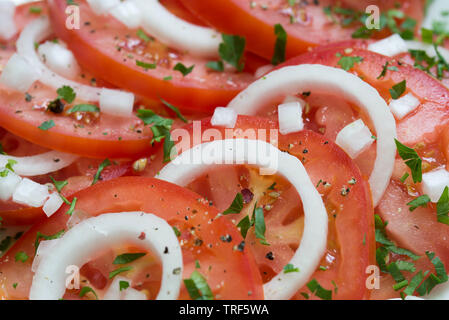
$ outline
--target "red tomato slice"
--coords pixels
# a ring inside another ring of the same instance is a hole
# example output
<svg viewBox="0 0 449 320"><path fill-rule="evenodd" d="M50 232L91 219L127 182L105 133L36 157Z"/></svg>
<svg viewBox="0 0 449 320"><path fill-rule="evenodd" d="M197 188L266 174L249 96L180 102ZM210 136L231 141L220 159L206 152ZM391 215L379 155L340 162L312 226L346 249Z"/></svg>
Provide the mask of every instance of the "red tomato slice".
<svg viewBox="0 0 449 320"><path fill-rule="evenodd" d="M99 183L76 194L77 200L76 209L92 217L104 213L134 211L142 211L155 214L167 220L171 225L176 226L181 233L184 268L183 278L189 278L191 273L195 268L195 260L199 261L201 268L197 269L205 276L214 294L216 299L262 299L263 295L261 278L250 250L246 249L242 252L234 249L242 240L237 229L224 218L213 219L218 214L218 210L211 206L198 195L186 189L156 179L136 177L126 177ZM5 299L27 299L29 290L32 280L31 266L34 255L34 244L37 232L50 235L67 228L66 224L69 218L66 212L69 206L64 206L51 218L35 225L31 230L24 234L0 261L0 298ZM30 258L24 263L15 261L14 257L16 252L24 251ZM233 238L230 242L223 242L219 237L228 234ZM190 298L183 285L180 298L185 299ZM12 288L14 283L18 283L16 288ZM193 227L196 233L191 233Z"/></svg>
<svg viewBox="0 0 449 320"><path fill-rule="evenodd" d="M48 174L38 176L28 177L34 181L43 184L52 182L50 176L59 181L67 180L68 184L63 188L62 192L64 196L69 197L74 193L91 185L94 176L102 160L82 158L79 158L73 163L65 168L59 170ZM0 201L0 217L2 217L2 225L30 225L45 216L41 208L36 208L18 204L11 200L7 201ZM4 151L9 155L21 157L26 156L30 156L50 151L49 150L33 144L10 133L0 128L0 143ZM110 166L105 167L100 176L100 180L109 180L132 172L130 163L113 161Z"/></svg>
<svg viewBox="0 0 449 320"><path fill-rule="evenodd" d="M413 145L420 142L433 143L437 140L443 129L449 122L449 105L448 101L449 93L448 89L437 80L420 70L406 64L399 65L396 60L363 49L347 47L345 42L340 44L334 44L322 49L318 49L290 60L281 66L303 64L320 64L337 67L340 59L337 55L338 53L346 56L363 57L363 62L354 64L354 67L349 71L358 75L375 88L388 104L391 99L389 89L395 84L406 79L406 93L411 92L420 100L421 104L414 112L397 122L398 140L407 145ZM377 79L381 73L386 62L389 62L389 66L396 66L398 71L388 71L384 77Z"/></svg>
<svg viewBox="0 0 449 320"><path fill-rule="evenodd" d="M399 247L407 249L422 257L416 263L416 270L434 270L429 261L425 256L426 251L433 252L439 257L446 267L449 266L449 248L446 243L449 236L449 226L437 221L437 212L435 204L430 203L423 207L419 207L411 212L407 204L423 193L419 184L414 184L411 178L407 178L404 182L399 181L405 172L410 172L402 160L398 158L391 182L376 210L383 220L388 222L386 229L389 238L394 241ZM448 162L447 128L442 135L440 143L419 145L416 149L423 161L423 173L439 168ZM384 298L398 297L398 293L393 290L392 286L394 282L391 277L384 275L380 290L373 290L373 298L377 299ZM404 272L404 276L409 280L415 273Z"/></svg>
<svg viewBox="0 0 449 320"><path fill-rule="evenodd" d="M351 39L352 33L361 26L352 24L348 27L343 27L326 16L324 8L330 6L338 6L335 1L328 0L312 1L297 1L297 5L291 6L286 0L264 1L226 0L209 1L195 0L180 0L184 5L206 22L222 32L242 35L246 37L249 50L267 59L272 57L276 39L273 25L280 23L286 31L288 35L286 55L290 58L307 51L309 47L325 44L332 42ZM380 12L395 8L397 3L401 5L400 9L407 15L412 17L419 22L423 15L423 1L417 0L396 1L392 0L382 0L372 1L363 0L359 1L344 1L341 5L347 8L352 8L363 11L370 5L376 5L380 8ZM385 36L385 32L381 32L376 36L380 37ZM296 20L292 23L291 16Z"/></svg>
<svg viewBox="0 0 449 320"><path fill-rule="evenodd" d="M135 158L152 151L149 141L151 134L148 128L144 130L142 121L136 117L126 118L102 114L98 118L84 115L78 121L73 114L55 114L45 110L48 102L56 98L56 90L37 83L27 92L33 98L26 100L24 94L8 90L0 85L0 126L17 135L27 140L50 149L97 158ZM32 20L37 18L40 14L32 14L29 10L30 5L20 7L16 12L16 19L20 28ZM10 44L0 46L0 67L5 64L14 51ZM99 79L95 78L84 72L75 81L89 84L92 78L99 85L106 85ZM53 120L56 125L52 128L45 131L38 128L43 122ZM33 3L33 6L42 8L41 14L46 14L46 7L44 3Z"/></svg>
<svg viewBox="0 0 449 320"><path fill-rule="evenodd" d="M145 43L136 34L136 30L130 30L116 20L108 16L96 16L84 0L76 2L80 7L81 29L77 30L68 30L65 26L67 4L65 0L54 0L49 2L52 21L58 36L66 42L81 64L88 70L115 85L127 89L147 98L156 99L162 98L181 108L204 112L212 112L216 106L226 105L235 95L249 84L254 79L253 74L229 72L215 72L206 68L207 60L186 55L172 50L157 40ZM179 61L188 67L195 64L192 72L184 77L181 73L172 69ZM143 61L149 63L157 63L157 69L145 71L142 67L136 66L136 61ZM148 56L158 57L156 61L149 61ZM182 12L182 7L177 5L175 12ZM168 76L173 78L168 81L163 79ZM183 17L189 13L182 13ZM170 4L169 9L174 7Z"/></svg>
<svg viewBox="0 0 449 320"><path fill-rule="evenodd" d="M311 131L305 131L288 135L279 135L279 148L303 160L304 165L313 183L317 185L329 214L328 249L320 265L327 267L326 271L317 270L313 276L324 288L333 290L333 280L338 288L338 293L334 292L333 297L337 299L362 299L368 297L365 281L366 277L365 270L368 265L373 263L374 245L373 210L369 188L356 165L341 149L321 136ZM276 273L281 272L292 256L299 243L303 227L302 205L297 193L289 183L282 179L271 177L262 177L245 167L228 166L211 170L187 187L210 199L219 210L227 209L237 193L247 188L255 195L252 203L245 206L244 211L239 215L227 215L234 223L238 223L246 214L251 213L257 197L258 205L270 205L271 209L265 211L265 221L267 230L265 235L270 246L261 245L252 232L249 232L246 240L254 252L264 282L269 281ZM277 122L257 117L239 116L236 124L227 137L251 137L250 130L278 130ZM201 121L201 127L194 123L185 127L189 134L191 146L201 141L200 135L211 129L225 137L225 129L221 127L213 127L208 119ZM162 166L162 154L157 153L151 168L145 174L150 176L157 173ZM351 188L350 192L345 197L341 193L343 185ZM268 194L273 191L281 194L275 200ZM258 138L269 141L274 137L268 134ZM353 178L357 181L355 185L347 184ZM277 182L273 190L268 189L273 182ZM274 256L273 260L268 259L269 251ZM210 140L203 136L201 140L205 142ZM294 298L304 298L298 293ZM308 292L307 287L299 292ZM180 140L184 147L186 141Z"/></svg>

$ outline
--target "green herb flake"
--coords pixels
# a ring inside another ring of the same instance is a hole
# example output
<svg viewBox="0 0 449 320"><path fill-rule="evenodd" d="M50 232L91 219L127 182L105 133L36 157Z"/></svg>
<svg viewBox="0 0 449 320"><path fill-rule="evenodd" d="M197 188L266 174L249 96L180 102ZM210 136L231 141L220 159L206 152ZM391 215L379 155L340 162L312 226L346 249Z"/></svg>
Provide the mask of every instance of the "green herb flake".
<svg viewBox="0 0 449 320"><path fill-rule="evenodd" d="M219 72L223 72L224 70L224 65L222 61L210 61L206 63L206 67L212 70Z"/></svg>
<svg viewBox="0 0 449 320"><path fill-rule="evenodd" d="M406 88L406 80L404 80L400 82L392 86L392 87L389 91L392 98L393 99L399 99L401 95L405 92Z"/></svg>
<svg viewBox="0 0 449 320"><path fill-rule="evenodd" d="M192 72L195 66L196 65L193 65L189 67L187 67L181 63L177 63L173 69L173 70L181 72L184 77L186 76Z"/></svg>
<svg viewBox="0 0 449 320"><path fill-rule="evenodd" d="M308 284L307 282L307 286L311 292L311 293L320 298L324 300L332 300L332 290L328 290L323 288L318 282L316 279L312 279Z"/></svg>
<svg viewBox="0 0 449 320"><path fill-rule="evenodd" d="M118 264L126 264L134 261L146 255L146 253L126 253L119 255L114 259L113 264L117 265Z"/></svg>
<svg viewBox="0 0 449 320"><path fill-rule="evenodd" d="M100 112L100 110L98 106L90 104L80 104L76 105L67 111L68 113L83 112L91 112L95 113L96 112Z"/></svg>
<svg viewBox="0 0 449 320"><path fill-rule="evenodd" d="M143 68L146 71L150 69L154 69L156 68L156 64L154 62L153 64L144 62L142 61L136 60L136 66Z"/></svg>
<svg viewBox="0 0 449 320"><path fill-rule="evenodd" d="M71 103L75 100L76 96L76 94L74 90L69 86L62 86L61 88L57 89L58 99L62 99L66 101L66 102L70 104Z"/></svg>
<svg viewBox="0 0 449 320"><path fill-rule="evenodd" d="M245 38L235 35L222 34L222 41L219 46L219 54L222 60L226 62L235 67L238 71L242 71L244 67L244 63L241 61L243 54L245 48L246 42Z"/></svg>
<svg viewBox="0 0 449 320"><path fill-rule="evenodd" d="M54 127L55 125L54 121L52 120L47 120L49 121L45 121L39 126L37 127L40 129L46 131Z"/></svg>
<svg viewBox="0 0 449 320"><path fill-rule="evenodd" d="M107 167L111 165L111 163L109 159L105 159L99 166L92 182L92 186L93 185L96 183L97 183L101 176L101 172Z"/></svg>
<svg viewBox="0 0 449 320"><path fill-rule="evenodd" d="M192 273L189 279L184 279L184 284L190 296L194 300L212 300L214 299L212 291L209 286L206 280L202 274L196 270L192 272Z"/></svg>
<svg viewBox="0 0 449 320"><path fill-rule="evenodd" d="M288 274L286 273L299 272L299 268L295 267L294 265L289 263L290 264L285 265L283 269L283 273Z"/></svg>
<svg viewBox="0 0 449 320"><path fill-rule="evenodd" d="M449 188L446 186L444 190L437 203L437 221L441 223L443 223L449 225L449 215L448 217L449 209Z"/></svg>
<svg viewBox="0 0 449 320"><path fill-rule="evenodd" d="M120 280L119 283L119 287L120 291L125 290L129 287L129 282L127 281Z"/></svg>
<svg viewBox="0 0 449 320"><path fill-rule="evenodd" d="M111 279L115 277L117 275L121 273L126 272L132 270L132 266L125 266L114 270L109 273L109 279Z"/></svg>
<svg viewBox="0 0 449 320"><path fill-rule="evenodd" d="M235 214L237 214L241 212L243 208L243 196L241 193L237 193L234 199L229 208L224 211L223 211L222 215Z"/></svg>
<svg viewBox="0 0 449 320"><path fill-rule="evenodd" d="M343 70L348 71L354 67L355 63L359 63L363 62L363 58L358 56L353 56L355 57L349 56L341 56L340 60L337 63Z"/></svg>
<svg viewBox="0 0 449 320"><path fill-rule="evenodd" d="M407 203L408 206L410 206L409 210L412 211L413 211L419 207L426 207L427 205L431 200L428 195L422 195Z"/></svg>
<svg viewBox="0 0 449 320"><path fill-rule="evenodd" d="M79 296L80 298L84 297L87 293L92 293L95 297L97 301L98 299L98 297L96 293L92 288L88 286L84 286L80 291Z"/></svg>
<svg viewBox="0 0 449 320"><path fill-rule="evenodd" d="M25 263L28 259L29 258L27 254L23 251L20 251L15 254L15 260L16 262L21 261L19 262Z"/></svg>
<svg viewBox="0 0 449 320"><path fill-rule="evenodd" d="M287 38L287 34L285 30L282 26L281 24L276 24L274 27L274 31L276 38L273 55L271 61L272 65L277 65L285 61L286 51Z"/></svg>
<svg viewBox="0 0 449 320"><path fill-rule="evenodd" d="M395 141L399 155L405 162L405 163L411 170L413 180L415 183L423 181L422 180L422 160L414 149L408 147L399 142L396 138Z"/></svg>

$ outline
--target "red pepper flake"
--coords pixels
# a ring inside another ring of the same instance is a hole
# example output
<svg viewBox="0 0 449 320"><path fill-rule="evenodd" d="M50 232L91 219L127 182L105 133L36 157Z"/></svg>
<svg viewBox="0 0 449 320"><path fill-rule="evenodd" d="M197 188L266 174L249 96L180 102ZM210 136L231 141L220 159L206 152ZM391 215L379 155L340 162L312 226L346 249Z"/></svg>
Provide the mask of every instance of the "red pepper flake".
<svg viewBox="0 0 449 320"><path fill-rule="evenodd" d="M142 231L138 238L140 240L144 240L146 238L146 234L143 232Z"/></svg>

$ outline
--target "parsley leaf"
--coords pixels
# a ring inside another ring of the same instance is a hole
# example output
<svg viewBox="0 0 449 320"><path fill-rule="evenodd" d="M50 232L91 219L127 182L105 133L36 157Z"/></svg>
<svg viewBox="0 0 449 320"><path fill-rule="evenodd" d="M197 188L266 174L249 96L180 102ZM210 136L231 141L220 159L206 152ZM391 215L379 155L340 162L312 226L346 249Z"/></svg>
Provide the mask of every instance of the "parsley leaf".
<svg viewBox="0 0 449 320"><path fill-rule="evenodd" d="M206 63L206 67L215 71L222 72L224 71L224 65L222 61L210 61Z"/></svg>
<svg viewBox="0 0 449 320"><path fill-rule="evenodd" d="M71 103L75 100L76 96L76 94L74 90L69 86L62 86L61 88L57 89L58 99L62 99L66 101L66 102L70 104Z"/></svg>
<svg viewBox="0 0 449 320"><path fill-rule="evenodd" d="M97 301L98 299L98 297L96 293L92 288L88 286L85 286L80 290L79 297L83 298L81 297L84 297L87 293L91 292L95 297Z"/></svg>
<svg viewBox="0 0 449 320"><path fill-rule="evenodd" d="M312 279L308 284L307 282L307 286L312 293L313 294L318 297L324 300L332 300L332 290L328 290L323 288L318 282L316 279Z"/></svg>
<svg viewBox="0 0 449 320"><path fill-rule="evenodd" d="M154 69L156 68L156 64L154 63L152 64L143 62L143 61L136 60L136 66L142 67L145 71L149 70L150 69Z"/></svg>
<svg viewBox="0 0 449 320"><path fill-rule="evenodd" d="M444 190L437 203L437 221L445 224L449 225L449 215L448 217L449 209L449 188L446 186Z"/></svg>
<svg viewBox="0 0 449 320"><path fill-rule="evenodd" d="M100 110L98 106L90 104L79 104L77 105L76 105L67 111L68 113L83 112L99 112Z"/></svg>
<svg viewBox="0 0 449 320"><path fill-rule="evenodd" d="M235 214L237 214L241 212L243 208L243 196L241 193L237 193L234 199L229 208L224 211L223 211L222 215Z"/></svg>
<svg viewBox="0 0 449 320"><path fill-rule="evenodd" d="M276 24L274 27L274 32L276 36L276 40L274 50L273 56L271 61L272 65L277 65L285 61L285 56L287 40L287 34L281 24Z"/></svg>
<svg viewBox="0 0 449 320"><path fill-rule="evenodd" d="M111 163L109 159L105 159L99 166L92 182L92 185L94 185L100 178L101 173L106 167L111 165Z"/></svg>
<svg viewBox="0 0 449 320"><path fill-rule="evenodd" d="M184 279L184 284L190 296L194 300L214 300L213 294L206 280L201 273L196 270L192 272L192 273L189 279Z"/></svg>
<svg viewBox="0 0 449 320"><path fill-rule="evenodd" d="M23 251L18 251L20 252L17 252L15 256L15 260L16 262L19 261L23 263L25 263L28 259L29 258L27 254Z"/></svg>
<svg viewBox="0 0 449 320"><path fill-rule="evenodd" d="M38 127L38 128L45 131L50 129L54 127L55 125L54 121L52 120L47 120L49 121L45 121L39 126Z"/></svg>
<svg viewBox="0 0 449 320"><path fill-rule="evenodd" d="M121 273L126 272L132 269L132 266L124 266L126 267L121 267L110 272L109 275L109 279L111 279L115 277L117 275Z"/></svg>
<svg viewBox="0 0 449 320"><path fill-rule="evenodd" d="M251 226L252 225L250 220L248 216L246 216L237 224L237 228L239 228L243 239L245 239L248 231Z"/></svg>
<svg viewBox="0 0 449 320"><path fill-rule="evenodd" d="M407 203L408 206L410 206L409 210L412 211L413 211L420 206L422 207L426 207L427 205L431 200L428 195L422 195Z"/></svg>
<svg viewBox="0 0 449 320"><path fill-rule="evenodd" d="M35 249L35 253L36 253L40 242L42 239L45 240L52 240L60 238L64 233L66 231L63 229L58 232L52 235L45 235L38 231L36 235L35 244L34 242Z"/></svg>
<svg viewBox="0 0 449 320"><path fill-rule="evenodd" d="M184 77L188 75L188 74L192 72L195 66L196 65L193 65L189 67L187 67L181 63L177 63L173 69L173 70L178 71L182 73Z"/></svg>
<svg viewBox="0 0 449 320"><path fill-rule="evenodd" d="M114 259L113 264L126 264L134 261L146 255L146 253L126 253L119 255Z"/></svg>
<svg viewBox="0 0 449 320"><path fill-rule="evenodd" d="M299 268L295 267L294 265L289 263L290 264L285 265L283 269L283 273L284 273L299 272Z"/></svg>
<svg viewBox="0 0 449 320"><path fill-rule="evenodd" d="M262 208L261 207L257 208L255 206L253 214L254 220L254 225L256 238L261 240L260 243L265 245L269 245L266 241L265 235L266 229L266 227L264 219L264 213Z"/></svg>
<svg viewBox="0 0 449 320"><path fill-rule="evenodd" d="M119 287L120 291L125 290L129 287L129 283L130 282L121 280L120 282L119 280Z"/></svg>
<svg viewBox="0 0 449 320"><path fill-rule="evenodd" d="M161 99L161 102L167 107L175 113L179 119L186 123L189 121L182 115L182 114L178 108L168 102L163 99Z"/></svg>
<svg viewBox="0 0 449 320"><path fill-rule="evenodd" d="M421 182L422 180L422 160L419 156L417 152L413 149L406 146L401 143L396 139L395 140L395 141L399 155L405 162L405 163L411 170L412 176L414 183Z"/></svg>
<svg viewBox="0 0 449 320"><path fill-rule="evenodd" d="M404 80L392 86L391 90L390 88L389 90L391 97L396 100L397 99L405 92L406 88L406 80Z"/></svg>
<svg viewBox="0 0 449 320"><path fill-rule="evenodd" d="M355 57L349 56L341 56L341 57L337 64L340 65L343 70L348 71L354 67L355 63L361 63L363 60L363 58L358 56L353 56Z"/></svg>
<svg viewBox="0 0 449 320"><path fill-rule="evenodd" d="M241 61L243 54L245 48L246 42L245 38L235 35L222 34L222 41L219 46L219 54L222 60L226 62L235 67L238 71L242 71L244 67L244 63Z"/></svg>

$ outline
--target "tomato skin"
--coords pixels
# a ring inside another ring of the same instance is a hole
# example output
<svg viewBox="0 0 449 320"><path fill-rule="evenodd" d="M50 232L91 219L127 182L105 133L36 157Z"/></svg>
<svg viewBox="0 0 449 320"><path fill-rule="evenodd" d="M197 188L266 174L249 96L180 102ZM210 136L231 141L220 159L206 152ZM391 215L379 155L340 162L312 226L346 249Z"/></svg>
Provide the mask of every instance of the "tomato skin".
<svg viewBox="0 0 449 320"><path fill-rule="evenodd" d="M406 93L411 92L420 100L421 104L414 112L397 122L397 130L398 140L407 145L413 145L420 142L433 143L437 141L443 129L449 122L449 90L439 81L433 78L424 72L406 64L398 65L395 59L359 48L352 48L349 54L343 53L348 43L357 43L357 46L365 46L366 42L342 42L333 44L328 47L320 48L287 61L278 68L291 65L308 64L320 64L339 68L338 64L339 58L335 54L363 57L363 62L354 64L353 68L349 71L361 77L376 89L388 104L391 99L389 89L396 83L406 80ZM381 73L386 62L398 67L398 71L388 71L384 77L376 79Z"/></svg>
<svg viewBox="0 0 449 320"><path fill-rule="evenodd" d="M446 167L449 167L449 126L448 128L447 126L442 135L442 143L441 147L446 158Z"/></svg>
<svg viewBox="0 0 449 320"><path fill-rule="evenodd" d="M286 135L279 135L278 143L280 150L287 152L304 160L304 165L314 185L318 185L320 179L327 181L336 186L347 185L348 181L355 177L358 183L350 188L353 189L347 197L341 196L341 187L335 187L329 194L322 185L317 190L322 194L329 213L329 229L335 230L335 238L339 240L337 246L340 252L336 259L337 263L325 272L317 270L311 278L317 279L321 285L328 289L333 288L332 280L336 282L338 287L338 294L333 294L334 299L366 299L370 296L365 285L366 275L365 270L368 265L375 264L374 254L375 250L373 210L369 185L354 162L340 148L317 133L305 130L297 133ZM278 123L265 118L239 115L234 130L241 133L236 137L245 137L245 130L278 130ZM212 126L209 118L201 120L201 126L190 124L184 127L190 134L185 137L190 137L190 147L201 142L197 135L212 129L220 133L222 137L227 137L225 128ZM144 174L146 176L154 176L163 166L162 159L163 155L160 151L155 157L152 164ZM229 206L236 194L227 189L213 191L229 201L225 207ZM260 246L252 249L258 251L254 255L261 257L258 261L266 262L266 253L270 250L270 246ZM209 197L207 189L210 185L202 185L192 190ZM338 213L335 219L330 212L340 205L345 209ZM269 140L274 138L268 133L258 138ZM178 141L184 147L186 142L183 137ZM298 293L293 299L303 299L304 297ZM227 201L222 199L213 199L214 203ZM308 292L308 288L303 288L299 292ZM221 188L219 184L214 184L214 189ZM209 141L204 136L203 142ZM308 153L303 153L306 148ZM249 244L252 241L247 238ZM317 298L311 295L311 299ZM271 229L268 224L267 230Z"/></svg>
<svg viewBox="0 0 449 320"><path fill-rule="evenodd" d="M183 278L188 278L195 267L195 258L207 269L208 263L214 263L209 281L211 288L215 288L221 281L226 282L220 291L221 299L263 299L263 292L260 276L250 251L246 250L240 252L233 249L242 239L237 229L225 219L221 218L214 219L210 225L206 222L218 214L218 210L204 202L200 196L188 190L157 179L137 177L124 177L104 182L100 182L89 188L81 191L75 195L78 199L75 209L87 213L90 217L105 213L129 211L143 211L158 215L165 219L171 224L184 223L186 215L189 220L201 224L201 230L197 229L197 233L204 239L204 248L196 247L195 252L200 251L206 253L197 257L187 242L183 250L184 272ZM69 207L65 204L54 216L35 225L17 241L13 247L0 260L0 287L3 291L0 299L27 299L29 290L32 280L31 266L34 254L34 242L38 231L44 234L50 235L67 228L66 224L70 216L65 214ZM14 255L20 251L25 251L30 258L24 263L18 263L14 261ZM224 232L230 234L233 240L229 244L219 240L219 236ZM189 297L183 288L180 298L185 300ZM211 249L205 247L209 243L215 243ZM17 288L13 289L12 284L18 282ZM247 296L249 291L253 292L251 296ZM227 271L223 274L222 266ZM215 254L210 255L210 251Z"/></svg>
<svg viewBox="0 0 449 320"><path fill-rule="evenodd" d="M169 69L159 66L154 70L146 71L136 65L123 63L122 59L115 56L115 47L105 50L104 46L92 43L92 34L84 24L80 30L68 30L65 26L66 16L64 12L67 5L65 0L49 0L51 19L57 35L67 43L81 65L91 72L119 87L127 89L140 95L152 99L158 99L162 98L183 109L210 113L218 106L226 105L237 93L248 85L253 79L252 75L239 74L235 75L236 80L232 86L226 85L226 79L217 73L211 73L203 65L208 61L201 61L197 59L196 69L200 70L209 77L221 77L219 82L210 78L205 81L191 80L188 75L185 79L181 74L175 73L172 80L168 81L162 80L165 76L169 75L173 66ZM92 22L103 18L107 27L111 21L105 18L95 16L84 2L80 2L81 19L86 22ZM135 33L135 31L124 29L116 22L114 32L119 32L123 34ZM98 32L105 26L102 25Z"/></svg>
<svg viewBox="0 0 449 320"><path fill-rule="evenodd" d="M343 28L328 21L322 9L328 5L336 5L335 1L320 0L318 7L310 2L305 8L306 23L290 24L289 15L282 12L288 9L287 1L277 0L267 3L268 10L261 7L263 3L255 2L257 7L251 8L250 1L240 0L218 0L213 2L200 0L180 0L185 6L210 25L225 33L242 35L246 37L249 50L267 59L271 59L276 39L273 27L276 23L281 23L288 35L286 50L286 57L290 58L305 52L312 47L342 40L351 39L351 35L357 28L352 27ZM405 12L419 22L423 16L423 1L419 0L401 1ZM391 0L385 1L380 0L376 1L352 1L346 5L364 11L368 5L376 4L380 7L381 11L393 8L396 1ZM315 22L319 26L312 26Z"/></svg>

